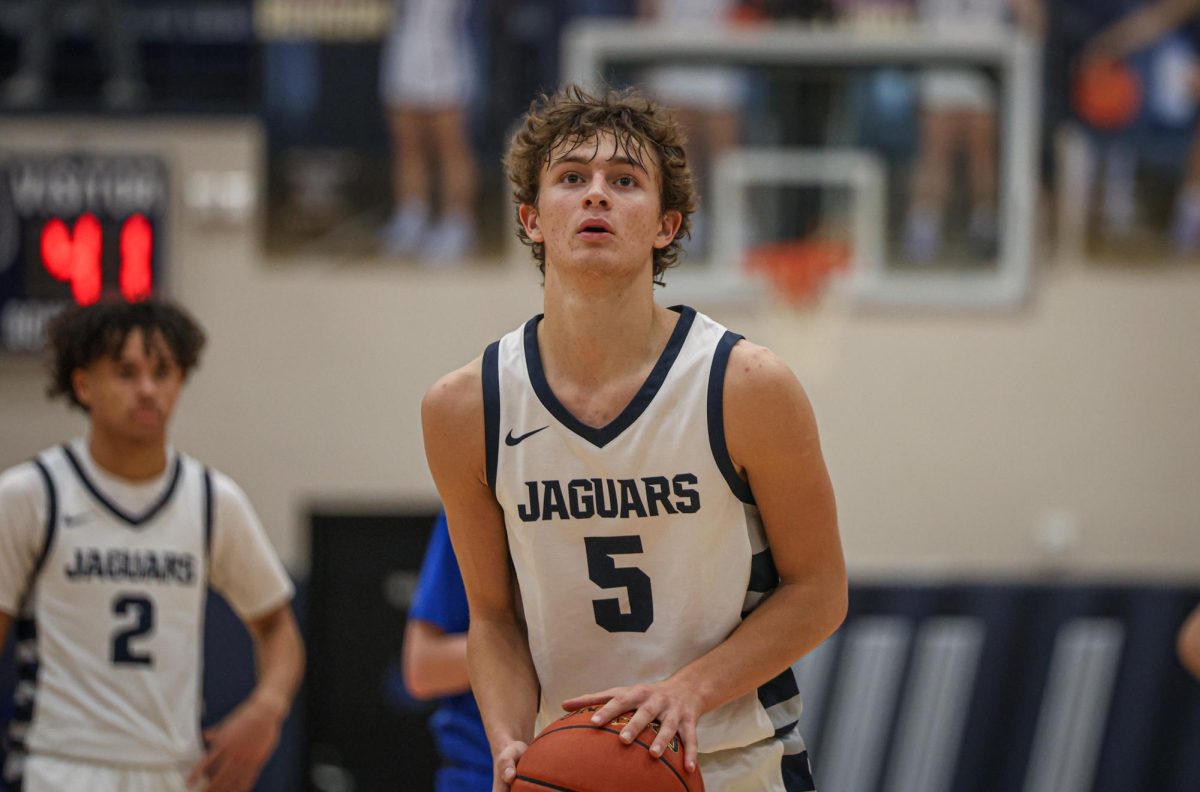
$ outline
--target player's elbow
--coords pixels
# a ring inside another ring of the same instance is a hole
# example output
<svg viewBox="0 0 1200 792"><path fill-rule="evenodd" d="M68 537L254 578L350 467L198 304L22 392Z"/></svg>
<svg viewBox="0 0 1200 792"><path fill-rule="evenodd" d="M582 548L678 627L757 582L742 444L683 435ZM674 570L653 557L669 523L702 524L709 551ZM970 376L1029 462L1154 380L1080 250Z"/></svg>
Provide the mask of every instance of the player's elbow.
<svg viewBox="0 0 1200 792"><path fill-rule="evenodd" d="M419 663L406 662L404 665L403 676L405 687L411 697L417 700L424 701L438 697L438 693L433 685L429 671L426 666Z"/></svg>

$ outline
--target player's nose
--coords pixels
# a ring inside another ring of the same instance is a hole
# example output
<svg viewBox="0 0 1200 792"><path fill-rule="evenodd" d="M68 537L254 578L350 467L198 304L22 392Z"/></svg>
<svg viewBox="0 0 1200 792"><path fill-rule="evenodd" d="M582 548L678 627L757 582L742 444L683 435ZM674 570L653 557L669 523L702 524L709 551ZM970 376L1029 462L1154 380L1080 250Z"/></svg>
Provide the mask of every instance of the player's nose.
<svg viewBox="0 0 1200 792"><path fill-rule="evenodd" d="M609 206L608 182L602 173L597 173L592 176L583 198L585 206Z"/></svg>

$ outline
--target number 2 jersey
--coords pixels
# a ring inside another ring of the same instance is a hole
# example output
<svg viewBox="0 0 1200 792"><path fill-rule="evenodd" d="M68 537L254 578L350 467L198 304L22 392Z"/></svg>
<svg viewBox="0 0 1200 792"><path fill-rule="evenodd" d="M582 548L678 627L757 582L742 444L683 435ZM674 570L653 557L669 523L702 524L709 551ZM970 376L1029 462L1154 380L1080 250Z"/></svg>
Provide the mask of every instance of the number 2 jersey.
<svg viewBox="0 0 1200 792"><path fill-rule="evenodd" d="M5 776L19 778L23 756L32 753L114 765L174 767L196 761L203 752L199 733L205 602L209 584L222 593L244 620L267 614L292 598L292 585L274 554L246 498L231 480L181 453L169 453L166 471L151 482L130 482L104 473L91 459L83 440L42 452L36 459L0 475L0 609L14 616L18 675L14 717L9 730L10 759Z"/></svg>
<svg viewBox="0 0 1200 792"><path fill-rule="evenodd" d="M488 477L504 513L509 546L518 581L531 652L541 686L538 731L562 714L562 700L607 688L662 680L724 641L746 615L776 587L778 578L751 490L737 474L727 451L723 425L722 389L730 351L741 337L688 307L676 307L680 317L664 351L633 401L607 426L595 429L580 422L560 404L545 380L537 340L538 316L488 347L482 359ZM800 753L804 745L795 729L801 702L791 668L760 688L701 717L697 748L707 753L744 746L775 736L785 741L784 754Z"/></svg>

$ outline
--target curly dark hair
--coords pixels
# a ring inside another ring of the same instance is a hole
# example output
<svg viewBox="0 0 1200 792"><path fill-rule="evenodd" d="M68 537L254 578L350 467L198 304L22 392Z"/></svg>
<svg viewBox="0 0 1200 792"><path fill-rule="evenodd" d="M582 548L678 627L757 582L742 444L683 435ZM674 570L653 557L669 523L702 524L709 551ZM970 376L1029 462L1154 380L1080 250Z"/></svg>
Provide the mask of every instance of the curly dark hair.
<svg viewBox="0 0 1200 792"><path fill-rule="evenodd" d="M670 112L635 89L608 90L601 96L591 95L578 85L569 85L554 94L543 94L535 100L512 138L504 162L516 204L536 205L540 176L555 149L563 145L570 151L592 140L600 133L612 133L622 153L649 171L645 156L648 152L659 167L660 211L680 211L683 221L671 245L654 250L654 283L663 285L662 276L665 270L677 264L683 237L690 236L691 224L690 215L696 210L698 198L684 151L686 137ZM533 242L518 221L518 237L530 247L541 272L545 273L545 244Z"/></svg>
<svg viewBox="0 0 1200 792"><path fill-rule="evenodd" d="M87 407L79 401L72 383L72 374L76 369L85 368L101 357L118 358L130 332L139 328L147 345L156 333L160 334L185 377L198 363L206 338L203 330L191 315L177 305L161 299L153 299L132 303L107 298L94 304L69 308L57 315L48 327L46 343L51 380L47 390L48 397L64 396L73 405L87 412Z"/></svg>

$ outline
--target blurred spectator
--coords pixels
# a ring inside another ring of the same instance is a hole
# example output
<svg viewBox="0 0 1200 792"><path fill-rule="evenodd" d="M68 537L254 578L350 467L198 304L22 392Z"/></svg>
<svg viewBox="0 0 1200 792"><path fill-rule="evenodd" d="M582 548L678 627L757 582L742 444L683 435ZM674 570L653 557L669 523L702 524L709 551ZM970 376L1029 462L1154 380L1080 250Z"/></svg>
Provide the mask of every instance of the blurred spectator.
<svg viewBox="0 0 1200 792"><path fill-rule="evenodd" d="M644 78L647 90L661 102L674 110L676 117L687 133L688 158L702 196L706 191L712 162L723 153L737 145L740 137L741 111L745 91L744 76L736 70L719 66L663 66L649 70ZM729 25L738 6L737 0L639 0L639 15L654 24L675 29L710 30ZM704 245L705 211L702 203L692 218L691 239L684 244L687 251L696 252Z"/></svg>
<svg viewBox="0 0 1200 792"><path fill-rule="evenodd" d="M410 693L417 699L441 698L442 702L428 722L444 764L437 772L436 792L487 792L492 789L492 760L487 738L478 708L469 687L466 648L469 614L463 581L449 537L445 512L437 518L421 569L417 588L410 606L404 639L403 660L405 683Z"/></svg>
<svg viewBox="0 0 1200 792"><path fill-rule="evenodd" d="M912 185L912 195L905 230L905 246L908 257L922 263L937 259L943 243L943 225L951 186L954 161L960 150L965 150L970 201L968 236L973 254L989 259L995 252L997 236L996 210L997 194L996 96L993 84L982 74L962 69L935 68L924 71L920 81L921 121L921 144ZM1040 0L917 0L918 19L923 24L947 35L966 30L1003 30L1010 1L1019 24L1034 35L1042 35L1046 16Z"/></svg>
<svg viewBox="0 0 1200 792"><path fill-rule="evenodd" d="M383 51L381 81L382 100L387 112L393 155L394 210L381 235L385 250L394 255L420 255L429 263L456 262L472 250L475 238L476 158L468 136L466 110L472 91L475 57L467 28L468 0L397 0L392 31ZM434 211L435 167L440 208Z"/></svg>
<svg viewBox="0 0 1200 792"><path fill-rule="evenodd" d="M95 23L100 52L106 61L108 72L102 91L103 103L110 109L123 110L136 109L146 102L148 93L143 77L141 60L137 42L131 38L127 10L122 0L89 0ZM60 0L36 0L32 4L34 12L24 39L18 71L0 87L0 97L6 106L16 109L33 109L44 105L50 94L51 55L55 42L55 22L64 3Z"/></svg>
<svg viewBox="0 0 1200 792"><path fill-rule="evenodd" d="M1156 42L1178 28L1196 49L1200 49L1200 22L1194 18L1200 13L1200 0L1154 0L1137 8L1101 31L1087 44L1083 56L1084 60L1109 59L1122 59ZM1192 254L1200 251L1200 127L1194 133L1182 184L1176 199L1172 231L1172 240L1177 253ZM1200 96L1200 67L1193 65L1189 85L1193 94Z"/></svg>

